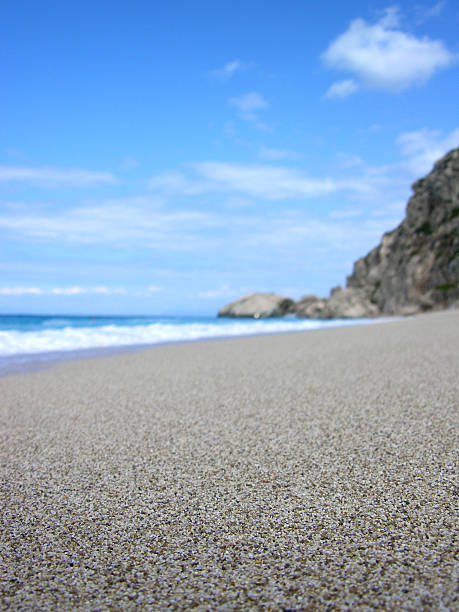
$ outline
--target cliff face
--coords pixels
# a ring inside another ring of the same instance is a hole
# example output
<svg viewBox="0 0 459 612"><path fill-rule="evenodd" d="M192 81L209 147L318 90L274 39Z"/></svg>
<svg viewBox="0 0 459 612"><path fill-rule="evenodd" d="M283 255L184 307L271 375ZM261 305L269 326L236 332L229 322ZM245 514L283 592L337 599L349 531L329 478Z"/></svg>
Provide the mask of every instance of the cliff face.
<svg viewBox="0 0 459 612"><path fill-rule="evenodd" d="M438 161L430 174L413 185L414 194L408 202L405 219L396 229L384 235L380 245L355 263L353 272L347 279L347 288L363 290L370 300L382 314L411 314L430 309L445 308L459 300L459 149L455 149Z"/></svg>

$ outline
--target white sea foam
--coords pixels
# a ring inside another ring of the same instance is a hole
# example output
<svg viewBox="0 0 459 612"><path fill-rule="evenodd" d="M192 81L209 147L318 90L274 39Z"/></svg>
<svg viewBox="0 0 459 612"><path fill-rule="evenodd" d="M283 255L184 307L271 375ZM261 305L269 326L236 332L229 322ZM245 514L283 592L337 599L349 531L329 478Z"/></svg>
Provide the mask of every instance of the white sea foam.
<svg viewBox="0 0 459 612"><path fill-rule="evenodd" d="M278 321L230 321L223 323L192 323L178 325L174 324L158 323L146 325L126 326L109 325L98 327L67 327L63 329L49 329L38 331L0 331L0 356L42 353L60 351L72 351L84 349L116 347L138 345L152 345L162 343L187 341L210 338L238 336L307 330L370 322L366 320L342 321L344 320L318 321L289 319Z"/></svg>

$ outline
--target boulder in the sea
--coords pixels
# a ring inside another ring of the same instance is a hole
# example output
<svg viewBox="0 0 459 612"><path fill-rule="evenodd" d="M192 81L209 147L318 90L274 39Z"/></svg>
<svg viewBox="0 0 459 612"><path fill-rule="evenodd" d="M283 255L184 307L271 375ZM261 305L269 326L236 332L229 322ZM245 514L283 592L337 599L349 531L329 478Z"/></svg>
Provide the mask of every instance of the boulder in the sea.
<svg viewBox="0 0 459 612"><path fill-rule="evenodd" d="M235 301L228 304L219 310L218 315L220 317L260 318L279 317L294 311L295 302L289 298L279 296L273 293L252 293L244 296Z"/></svg>

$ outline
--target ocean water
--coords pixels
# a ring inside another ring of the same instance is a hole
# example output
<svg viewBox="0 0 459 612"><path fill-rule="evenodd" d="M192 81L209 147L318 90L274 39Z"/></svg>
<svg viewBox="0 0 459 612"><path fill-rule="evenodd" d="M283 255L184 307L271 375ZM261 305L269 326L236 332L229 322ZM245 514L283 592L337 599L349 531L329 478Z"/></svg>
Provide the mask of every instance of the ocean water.
<svg viewBox="0 0 459 612"><path fill-rule="evenodd" d="M52 315L0 315L0 375L11 372L43 367L56 360L72 359L94 355L110 353L159 344L192 341L201 339L218 338L310 330L332 327L370 323L369 319L347 320L308 320L291 317L258 320L209 317L145 316L74 316Z"/></svg>

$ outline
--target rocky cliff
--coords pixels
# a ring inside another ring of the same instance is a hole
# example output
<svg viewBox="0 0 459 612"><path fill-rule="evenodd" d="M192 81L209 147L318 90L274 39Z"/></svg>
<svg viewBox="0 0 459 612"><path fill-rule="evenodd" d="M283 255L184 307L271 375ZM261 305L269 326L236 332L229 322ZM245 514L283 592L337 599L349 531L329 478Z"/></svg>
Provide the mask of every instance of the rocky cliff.
<svg viewBox="0 0 459 612"><path fill-rule="evenodd" d="M432 309L440 309L459 304L459 148L451 151L437 162L430 174L413 184L414 195L408 201L405 218L397 228L383 235L381 243L365 256L355 262L353 272L347 279L347 288L335 287L328 298L321 298L311 295L306 296L294 304L292 300L271 294L250 294L220 310L219 316L279 316L294 311L299 317L312 318L349 318L412 314Z"/></svg>
<svg viewBox="0 0 459 612"><path fill-rule="evenodd" d="M408 202L405 218L397 228L383 236L380 244L364 257L355 262L353 272L347 279L347 288L362 290L382 314L410 314L432 309L445 308L459 300L459 149L455 149L438 161L430 174L413 185L414 194Z"/></svg>

